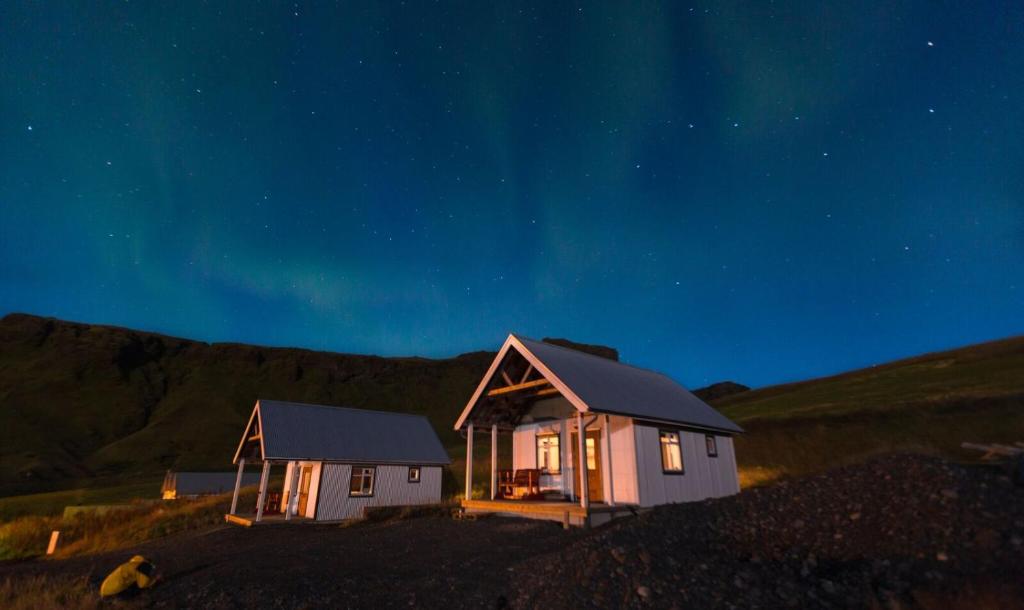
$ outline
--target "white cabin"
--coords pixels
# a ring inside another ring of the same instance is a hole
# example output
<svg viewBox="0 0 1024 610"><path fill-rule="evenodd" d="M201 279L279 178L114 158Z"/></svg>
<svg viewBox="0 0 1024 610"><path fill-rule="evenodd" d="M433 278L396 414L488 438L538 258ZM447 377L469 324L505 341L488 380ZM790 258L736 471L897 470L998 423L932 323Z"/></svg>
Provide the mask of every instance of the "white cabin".
<svg viewBox="0 0 1024 610"><path fill-rule="evenodd" d="M467 511L506 513L562 521L566 526L594 524L643 508L731 495L740 491L732 437L742 429L665 375L568 348L510 335L454 426L467 438L467 471L464 507ZM491 475L489 498L472 499L472 445L481 432L491 437ZM512 434L511 469L499 469L497 447L500 433ZM586 455L586 469L581 466L579 456Z"/></svg>
<svg viewBox="0 0 1024 610"><path fill-rule="evenodd" d="M234 462L238 467L233 502L227 521L248 525L259 522L272 515L288 520L339 521L363 517L365 509L375 507L435 504L441 501L442 471L451 462L428 420L423 416L392 412L375 411L275 401L258 400L235 454ZM245 464L254 462L262 464L258 499L251 518L239 514L238 499ZM270 472L274 465L286 466L282 491L268 494Z"/></svg>

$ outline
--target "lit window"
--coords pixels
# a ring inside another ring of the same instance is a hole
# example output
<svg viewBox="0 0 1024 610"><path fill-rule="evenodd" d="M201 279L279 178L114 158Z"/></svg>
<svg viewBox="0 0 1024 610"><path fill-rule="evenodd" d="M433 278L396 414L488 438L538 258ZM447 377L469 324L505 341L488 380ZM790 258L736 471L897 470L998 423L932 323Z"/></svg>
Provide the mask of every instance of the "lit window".
<svg viewBox="0 0 1024 610"><path fill-rule="evenodd" d="M560 448L558 435L537 435L537 467L543 472L549 474L558 474L560 471Z"/></svg>
<svg viewBox="0 0 1024 610"><path fill-rule="evenodd" d="M420 482L421 472L420 467L416 466L411 466L408 470L408 483L416 483Z"/></svg>
<svg viewBox="0 0 1024 610"><path fill-rule="evenodd" d="M375 468L371 467L363 467L353 466L350 484L350 496L373 496Z"/></svg>
<svg viewBox="0 0 1024 610"><path fill-rule="evenodd" d="M668 473L683 473L684 471L681 450L681 443L680 434L675 431L667 431L663 430L659 432L663 472Z"/></svg>
<svg viewBox="0 0 1024 610"><path fill-rule="evenodd" d="M585 441L587 460L587 470L597 470L596 457L595 442L595 438L586 438Z"/></svg>
<svg viewBox="0 0 1024 610"><path fill-rule="evenodd" d="M718 457L717 444L716 437L712 435L706 435L706 439L707 455L710 457Z"/></svg>

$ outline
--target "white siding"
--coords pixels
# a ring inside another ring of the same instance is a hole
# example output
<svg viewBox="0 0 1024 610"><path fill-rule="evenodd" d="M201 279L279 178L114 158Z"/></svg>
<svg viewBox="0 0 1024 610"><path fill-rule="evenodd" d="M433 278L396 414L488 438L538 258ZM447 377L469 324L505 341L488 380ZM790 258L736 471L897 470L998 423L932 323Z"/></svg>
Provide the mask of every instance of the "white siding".
<svg viewBox="0 0 1024 610"><path fill-rule="evenodd" d="M612 415L610 419L611 427L611 458L612 482L614 486L614 501L618 504L639 504L639 498L637 486L637 466L632 419Z"/></svg>
<svg viewBox="0 0 1024 610"><path fill-rule="evenodd" d="M432 504L440 502L441 490L442 468L437 466L423 466L421 470L421 481L417 483L408 483L408 466L388 465L376 465L373 496L367 497L349 497L349 489L352 465L325 462L322 466L323 475L319 478L316 520L339 520L363 517L363 510L368 507Z"/></svg>
<svg viewBox="0 0 1024 610"><path fill-rule="evenodd" d="M659 428L635 423L633 427L635 435L637 467L636 471L640 506L646 507L669 503L704 500L709 497L719 497L737 493L739 489L733 445L731 437L717 435L718 458L707 455L704 433L684 430L680 433L685 474L665 474L662 469L659 436Z"/></svg>

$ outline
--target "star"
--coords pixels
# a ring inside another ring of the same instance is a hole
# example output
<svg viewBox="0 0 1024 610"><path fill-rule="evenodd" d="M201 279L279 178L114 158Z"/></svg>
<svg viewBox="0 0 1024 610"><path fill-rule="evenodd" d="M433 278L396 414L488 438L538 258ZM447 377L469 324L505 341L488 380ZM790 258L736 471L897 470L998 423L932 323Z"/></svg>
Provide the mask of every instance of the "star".
<svg viewBox="0 0 1024 610"><path fill-rule="evenodd" d="M927 46L932 47L934 46L934 43L931 41L927 41Z"/></svg>
<svg viewBox="0 0 1024 610"><path fill-rule="evenodd" d="M934 108L929 108L928 111L929 113L933 113L935 112Z"/></svg>
<svg viewBox="0 0 1024 610"><path fill-rule="evenodd" d="M27 128L28 131L33 131L33 127L32 125L28 125Z"/></svg>

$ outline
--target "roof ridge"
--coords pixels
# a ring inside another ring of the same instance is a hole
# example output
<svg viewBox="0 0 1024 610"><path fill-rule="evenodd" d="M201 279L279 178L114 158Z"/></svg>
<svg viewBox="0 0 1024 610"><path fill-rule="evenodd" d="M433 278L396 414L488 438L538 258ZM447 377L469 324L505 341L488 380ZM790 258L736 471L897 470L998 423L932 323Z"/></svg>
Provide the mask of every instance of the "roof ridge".
<svg viewBox="0 0 1024 610"><path fill-rule="evenodd" d="M405 412L374 409L367 409L344 406L324 405L320 404L278 400L274 399L261 399L257 398L257 403L268 402L293 406L318 408L322 409L356 411L361 412L419 418L430 420L425 415Z"/></svg>
<svg viewBox="0 0 1024 610"><path fill-rule="evenodd" d="M633 369L662 376L675 383L689 392L690 390L684 385L667 374L663 372L649 368L643 367L618 360L607 358L579 350L519 335L515 333L510 333L515 337L521 341L525 340L551 347L571 352L575 354L597 359L625 367L633 368Z"/></svg>

